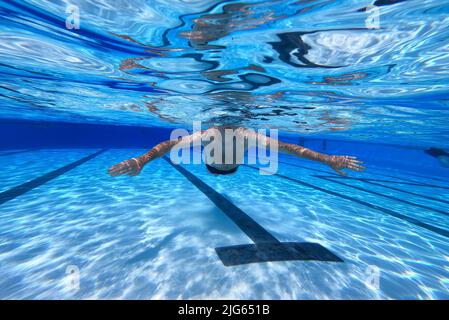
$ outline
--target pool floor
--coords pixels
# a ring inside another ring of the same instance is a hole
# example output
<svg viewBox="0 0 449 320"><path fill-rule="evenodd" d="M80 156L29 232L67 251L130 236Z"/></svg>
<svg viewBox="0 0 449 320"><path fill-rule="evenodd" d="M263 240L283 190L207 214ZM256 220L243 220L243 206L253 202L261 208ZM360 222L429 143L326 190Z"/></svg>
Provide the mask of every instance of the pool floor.
<svg viewBox="0 0 449 320"><path fill-rule="evenodd" d="M340 177L323 165L286 156L281 157L276 175L260 175L256 166L243 164L235 175L217 176L208 174L204 166L188 165L174 166L163 158L150 163L138 177L123 176L112 179L107 173L107 167L145 151L134 149L23 149L0 151L0 299L201 299L449 299L449 182L442 179L373 166L363 173L351 173L349 177ZM305 259L226 265L215 248L253 244L271 237L280 243L315 243L343 261L309 261ZM73 279L72 270L76 271L77 277Z"/></svg>

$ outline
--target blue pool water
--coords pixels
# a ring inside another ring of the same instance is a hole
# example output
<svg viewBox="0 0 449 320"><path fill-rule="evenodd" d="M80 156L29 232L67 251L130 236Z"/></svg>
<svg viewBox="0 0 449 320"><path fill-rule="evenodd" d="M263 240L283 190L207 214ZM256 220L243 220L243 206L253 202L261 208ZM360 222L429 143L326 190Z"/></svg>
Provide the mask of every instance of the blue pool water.
<svg viewBox="0 0 449 320"><path fill-rule="evenodd" d="M19 1L0 1L0 299L192 299L196 298L271 299L449 299L449 143L448 116L449 50L449 1L237 1L91 0ZM203 165L174 165L162 158L150 163L138 177L110 177L106 170L112 165L145 152L158 143L168 139L173 128L192 128L192 121L201 121L204 128L214 125L280 129L280 139L331 155L353 155L364 161L368 170L342 177L325 165L282 154L275 175L260 175L261 163L240 166L235 175L211 176ZM285 259L288 245L302 248L296 259ZM242 263L256 247L259 251L255 263ZM77 20L69 17L79 10L79 28L71 28ZM368 19L377 12L378 22Z"/></svg>

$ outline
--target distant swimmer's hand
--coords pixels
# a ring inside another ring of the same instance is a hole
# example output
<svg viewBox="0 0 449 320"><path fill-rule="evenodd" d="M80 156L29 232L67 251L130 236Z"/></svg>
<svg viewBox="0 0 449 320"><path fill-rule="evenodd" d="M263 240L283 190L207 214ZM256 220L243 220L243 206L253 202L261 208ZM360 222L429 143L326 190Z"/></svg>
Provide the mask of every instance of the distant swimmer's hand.
<svg viewBox="0 0 449 320"><path fill-rule="evenodd" d="M357 160L357 158L352 156L329 156L329 160L327 162L330 167L334 170L341 175L346 176L346 173L341 170L346 169L348 169L360 172L366 169L363 165L362 167L362 161Z"/></svg>
<svg viewBox="0 0 449 320"><path fill-rule="evenodd" d="M131 159L124 161L112 166L108 171L110 175L114 177L120 175L127 174L131 176L137 176L141 171L143 167L143 165L141 161L137 158L131 158Z"/></svg>

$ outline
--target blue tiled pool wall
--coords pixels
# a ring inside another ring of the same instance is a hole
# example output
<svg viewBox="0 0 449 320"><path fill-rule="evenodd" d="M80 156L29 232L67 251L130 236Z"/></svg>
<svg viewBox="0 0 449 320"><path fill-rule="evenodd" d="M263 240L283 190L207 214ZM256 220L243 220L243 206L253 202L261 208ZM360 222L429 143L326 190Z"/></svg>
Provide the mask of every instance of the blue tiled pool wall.
<svg viewBox="0 0 449 320"><path fill-rule="evenodd" d="M39 148L146 148L158 143L162 140L169 139L170 133L172 129L156 127L141 127L106 125L98 125L78 123L48 122L20 121L9 120L11 121L0 121L0 135L2 135L2 139L0 139L0 149Z"/></svg>

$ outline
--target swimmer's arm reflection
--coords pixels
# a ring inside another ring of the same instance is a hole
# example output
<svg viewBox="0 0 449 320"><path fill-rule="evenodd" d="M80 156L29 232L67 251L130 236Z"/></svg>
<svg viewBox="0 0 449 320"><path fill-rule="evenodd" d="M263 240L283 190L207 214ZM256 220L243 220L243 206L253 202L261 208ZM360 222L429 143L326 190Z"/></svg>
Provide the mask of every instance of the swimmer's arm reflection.
<svg viewBox="0 0 449 320"><path fill-rule="evenodd" d="M348 175L341 170L348 169L360 172L366 168L362 164L363 162L358 160L355 156L340 156L323 154L304 147L299 145L287 143L273 139L249 130L245 130L245 135L247 139L258 139L258 144L262 143L264 145L268 148L273 143L277 145L279 152L311 160L320 162L329 166L338 173L343 176Z"/></svg>
<svg viewBox="0 0 449 320"><path fill-rule="evenodd" d="M192 142L199 141L201 140L202 135L205 132L198 132L191 135L183 137L182 139L174 140L169 140L162 142L158 144L146 153L140 156L123 161L117 164L112 166L108 171L110 175L114 177L120 175L127 174L130 176L137 176L141 172L143 168L147 163L163 156L169 152L175 145L180 148L186 147L190 146Z"/></svg>

